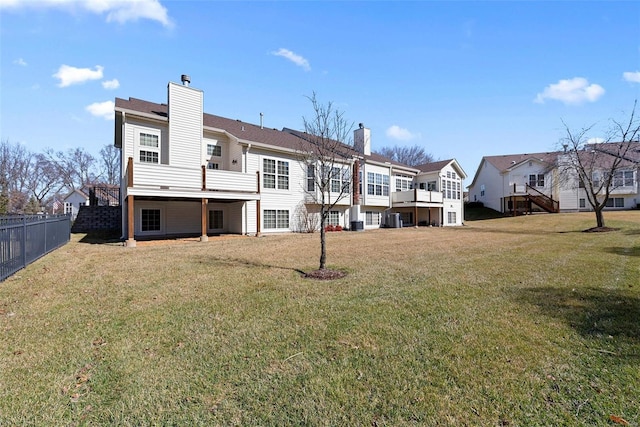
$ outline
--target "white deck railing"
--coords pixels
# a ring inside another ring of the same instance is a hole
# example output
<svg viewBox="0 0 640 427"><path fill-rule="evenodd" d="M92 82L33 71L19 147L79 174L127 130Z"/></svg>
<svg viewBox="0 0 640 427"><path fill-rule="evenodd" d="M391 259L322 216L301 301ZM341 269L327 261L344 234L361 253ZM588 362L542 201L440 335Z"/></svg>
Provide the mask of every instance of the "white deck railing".
<svg viewBox="0 0 640 427"><path fill-rule="evenodd" d="M423 190L419 190L398 191L392 193L392 202L395 203L423 202L430 203L443 203L443 196L441 192Z"/></svg>
<svg viewBox="0 0 640 427"><path fill-rule="evenodd" d="M135 163L133 166L133 187L141 186L146 187L158 187L192 189L198 190L202 188L202 174L201 169L189 168L158 164L151 164Z"/></svg>
<svg viewBox="0 0 640 427"><path fill-rule="evenodd" d="M257 192L257 175L255 174L221 170L206 170L206 186L207 190L229 191L238 192Z"/></svg>
<svg viewBox="0 0 640 427"><path fill-rule="evenodd" d="M190 168L159 164L152 164L134 163L130 161L127 170L127 186L171 189L198 190L203 190L203 168ZM257 177L256 173L244 173L222 170L210 170L204 169L204 178L206 190L236 192L258 192ZM133 182L129 179L133 171Z"/></svg>

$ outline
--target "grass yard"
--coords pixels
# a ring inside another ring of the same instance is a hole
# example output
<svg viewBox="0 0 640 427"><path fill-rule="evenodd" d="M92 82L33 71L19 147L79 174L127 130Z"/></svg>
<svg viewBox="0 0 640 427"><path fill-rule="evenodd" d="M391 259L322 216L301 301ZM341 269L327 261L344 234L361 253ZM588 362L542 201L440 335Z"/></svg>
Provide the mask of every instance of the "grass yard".
<svg viewBox="0 0 640 427"><path fill-rule="evenodd" d="M320 236L304 234L211 239L208 243L175 240L126 248L118 244L84 244L80 236L0 284L0 426L119 425L403 426L408 425L508 426L640 425L640 211L605 212L606 225L620 229L610 233L582 233L596 224L594 214L537 215L469 222L464 227L375 230L361 233L328 233L328 265L349 272L346 278L333 281L304 280L299 272L317 269Z"/></svg>

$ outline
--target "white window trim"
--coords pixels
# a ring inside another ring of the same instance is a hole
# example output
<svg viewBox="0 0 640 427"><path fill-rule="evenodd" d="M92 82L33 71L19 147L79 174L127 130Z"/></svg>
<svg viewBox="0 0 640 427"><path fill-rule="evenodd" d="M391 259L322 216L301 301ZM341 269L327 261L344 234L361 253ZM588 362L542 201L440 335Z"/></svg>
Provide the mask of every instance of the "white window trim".
<svg viewBox="0 0 640 427"><path fill-rule="evenodd" d="M162 137L160 129L148 128L137 127L134 129L135 147L135 160L137 163L150 164L157 164L150 162L144 162L140 160L140 151L158 152L158 164L162 164ZM154 135L158 137L158 147L154 147L143 145L141 143L141 134L145 134Z"/></svg>
<svg viewBox="0 0 640 427"><path fill-rule="evenodd" d="M136 217L136 234L143 235L155 235L164 234L165 226L165 215L164 208L156 206L141 206L143 207L136 208L137 212ZM160 230L142 231L142 210L156 210L160 211Z"/></svg>

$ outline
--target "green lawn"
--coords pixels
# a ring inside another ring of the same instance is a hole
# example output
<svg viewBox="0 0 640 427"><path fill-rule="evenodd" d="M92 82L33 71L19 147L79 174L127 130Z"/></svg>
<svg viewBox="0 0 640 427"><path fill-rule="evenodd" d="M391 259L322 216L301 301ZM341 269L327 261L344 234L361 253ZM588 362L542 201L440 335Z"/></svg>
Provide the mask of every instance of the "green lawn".
<svg viewBox="0 0 640 427"><path fill-rule="evenodd" d="M140 243L138 248L84 243L80 236L0 284L0 425L234 425L389 426L416 425L497 426L616 425L610 416L621 417L634 427L640 425L640 211L604 213L608 226L620 229L606 234L580 232L595 225L594 214L536 215L468 222L464 227L378 230L328 233L328 266L348 272L347 278L322 282L302 278L300 272L317 268L320 236L307 234L212 239L206 243L188 240Z"/></svg>

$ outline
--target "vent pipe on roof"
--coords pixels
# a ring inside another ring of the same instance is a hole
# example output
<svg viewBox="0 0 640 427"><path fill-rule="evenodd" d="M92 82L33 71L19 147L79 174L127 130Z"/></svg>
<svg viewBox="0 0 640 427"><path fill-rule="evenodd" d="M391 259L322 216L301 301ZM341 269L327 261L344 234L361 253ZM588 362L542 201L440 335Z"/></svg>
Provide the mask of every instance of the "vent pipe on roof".
<svg viewBox="0 0 640 427"><path fill-rule="evenodd" d="M189 75L184 74L182 75L181 76L181 80L184 86L188 87L191 81Z"/></svg>
<svg viewBox="0 0 640 427"><path fill-rule="evenodd" d="M261 111L260 113L260 128L263 129L263 119L264 115Z"/></svg>

